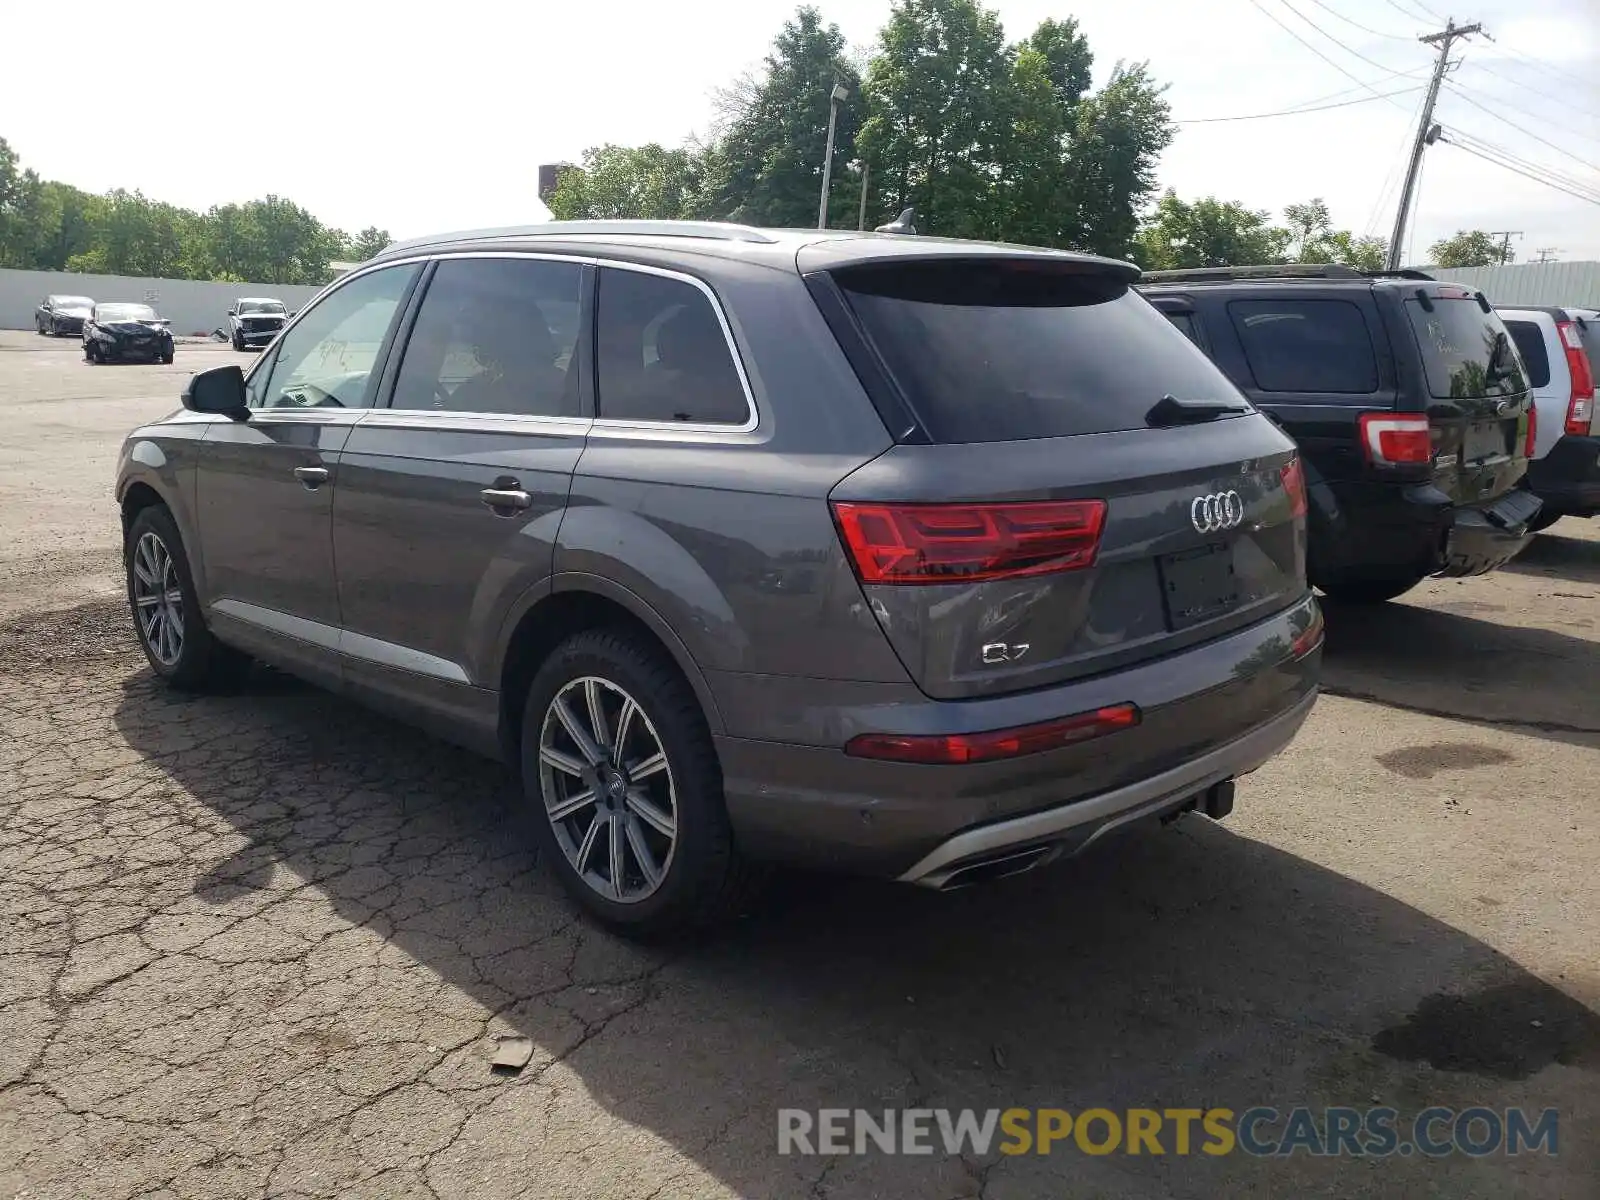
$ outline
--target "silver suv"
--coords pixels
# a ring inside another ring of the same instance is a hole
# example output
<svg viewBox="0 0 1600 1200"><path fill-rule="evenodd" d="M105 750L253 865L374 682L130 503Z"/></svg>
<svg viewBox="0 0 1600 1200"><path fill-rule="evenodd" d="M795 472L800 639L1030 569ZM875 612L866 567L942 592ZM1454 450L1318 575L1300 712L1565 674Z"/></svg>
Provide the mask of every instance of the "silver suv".
<svg viewBox="0 0 1600 1200"><path fill-rule="evenodd" d="M784 232L695 224L568 223L397 245L321 292L248 371L224 365L193 377L179 412L128 437L118 469L130 604L152 669L182 688L231 683L253 656L504 759L517 773L547 859L582 905L614 926L650 932L703 920L728 904L751 861L775 859L949 887L1024 870L1137 818L1230 810L1234 781L1291 740L1316 695L1322 620L1305 581L1305 489L1295 447L1134 290L1128 264L1073 254L898 236Z"/></svg>

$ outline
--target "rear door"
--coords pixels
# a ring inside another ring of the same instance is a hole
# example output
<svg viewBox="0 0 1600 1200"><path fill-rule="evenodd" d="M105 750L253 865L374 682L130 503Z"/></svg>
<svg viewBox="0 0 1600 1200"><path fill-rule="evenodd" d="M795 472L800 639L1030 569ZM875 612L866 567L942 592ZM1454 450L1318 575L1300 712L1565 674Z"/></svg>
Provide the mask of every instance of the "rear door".
<svg viewBox="0 0 1600 1200"><path fill-rule="evenodd" d="M1531 398L1526 369L1501 319L1476 292L1458 286L1431 284L1401 289L1401 302L1422 362L1433 448L1433 483L1459 504L1479 505L1509 493L1526 473L1525 443Z"/></svg>
<svg viewBox="0 0 1600 1200"><path fill-rule="evenodd" d="M1092 264L943 258L852 266L831 272L855 321L848 336L861 336L917 425L900 443L841 482L829 497L873 613L918 685L935 698L975 696L1042 686L1167 654L1261 618L1297 600L1305 591L1303 496L1291 443L1256 412L1220 371L1131 288L1123 272Z"/></svg>

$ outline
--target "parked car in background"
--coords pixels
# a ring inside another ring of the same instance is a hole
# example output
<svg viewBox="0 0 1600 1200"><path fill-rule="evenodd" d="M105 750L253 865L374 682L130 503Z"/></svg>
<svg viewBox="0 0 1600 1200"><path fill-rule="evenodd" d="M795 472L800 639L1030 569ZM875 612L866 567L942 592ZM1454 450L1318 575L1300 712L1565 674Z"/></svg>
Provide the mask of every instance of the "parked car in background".
<svg viewBox="0 0 1600 1200"><path fill-rule="evenodd" d="M175 343L168 322L159 316L150 305L139 303L102 303L95 306L82 331L84 358L91 363L105 363L134 360L167 363L173 362Z"/></svg>
<svg viewBox="0 0 1600 1200"><path fill-rule="evenodd" d="M282 329L288 318L287 310L282 301L272 298L238 298L228 311L230 338L234 351L265 347Z"/></svg>
<svg viewBox="0 0 1600 1200"><path fill-rule="evenodd" d="M946 888L1023 871L1138 818L1232 809L1233 783L1291 741L1317 693L1322 619L1304 578L1304 483L1294 445L1132 289L1137 269L1108 259L979 243L665 222L578 222L403 243L338 279L244 375L234 364L195 375L179 413L129 435L118 467L129 597L154 672L181 687L228 679L247 653L357 696L511 763L552 871L602 921L641 931L692 923L730 904L750 859L781 859Z"/></svg>
<svg viewBox="0 0 1600 1200"><path fill-rule="evenodd" d="M77 336L81 334L84 321L90 316L95 302L88 297L65 295L49 295L37 306L35 314L36 333L46 336Z"/></svg>
<svg viewBox="0 0 1600 1200"><path fill-rule="evenodd" d="M1369 276L1342 266L1292 265L1149 273L1142 291L1223 369L1231 380L1298 443L1305 461L1310 502L1309 578L1328 596L1351 603L1381 602L1400 595L1430 575L1472 575L1497 568L1526 546L1540 508L1537 499L1521 487L1535 431L1534 410L1520 360L1501 322L1481 294L1413 271Z"/></svg>
<svg viewBox="0 0 1600 1200"><path fill-rule="evenodd" d="M1594 364L1600 361L1600 328L1595 311L1557 307L1503 307L1496 308L1517 346L1526 367L1538 410L1538 431L1525 485L1545 505L1534 523L1534 529L1544 529L1564 515L1590 516L1600 511L1600 414L1596 413Z"/></svg>

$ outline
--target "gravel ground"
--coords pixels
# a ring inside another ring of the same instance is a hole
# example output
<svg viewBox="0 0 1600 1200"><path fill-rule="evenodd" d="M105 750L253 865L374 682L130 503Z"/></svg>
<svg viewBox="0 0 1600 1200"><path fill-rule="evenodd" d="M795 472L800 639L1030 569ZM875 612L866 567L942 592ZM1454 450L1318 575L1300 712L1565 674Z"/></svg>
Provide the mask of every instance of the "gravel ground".
<svg viewBox="0 0 1600 1200"><path fill-rule="evenodd" d="M1242 784L1232 818L1135 832L1103 852L1002 885L944 896L856 881L785 877L734 927L701 943L641 949L581 922L516 833L515 800L498 768L268 670L231 697L178 697L155 684L136 651L120 594L110 472L124 430L171 407L188 371L235 358L226 347L182 346L174 367L90 368L59 343L0 335L0 814L0 1194L36 1197L838 1197L1595 1196L1600 1172L1600 836L1594 797L1600 794L1600 537L1591 522L1562 521L1509 570L1481 580L1435 582L1379 611L1329 610L1328 691L1292 749ZM1428 1106L1560 1109L1559 1155L1363 1158L1086 1155L1067 1145L1048 1156L779 1156L779 1107L1287 1107L1382 1104L1411 1115ZM500 1034L529 1037L533 1059L519 1074L495 1074L489 1063Z"/></svg>

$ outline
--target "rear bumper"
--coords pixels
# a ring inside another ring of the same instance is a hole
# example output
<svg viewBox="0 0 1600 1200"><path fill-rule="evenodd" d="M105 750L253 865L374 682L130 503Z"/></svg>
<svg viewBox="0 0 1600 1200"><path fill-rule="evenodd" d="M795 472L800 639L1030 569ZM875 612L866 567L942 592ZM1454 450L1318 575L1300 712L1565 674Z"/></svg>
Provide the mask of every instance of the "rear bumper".
<svg viewBox="0 0 1600 1200"><path fill-rule="evenodd" d="M1150 663L1052 688L982 700L934 702L909 686L707 674L729 731L717 739L730 818L742 849L756 857L940 885L971 860L1039 846L1053 854L1087 845L1108 829L1140 816L1182 807L1207 787L1257 767L1292 738L1316 695L1321 649L1294 660L1289 647L1316 615L1310 594L1295 606L1244 630ZM1015 727L1127 701L1140 706L1141 725L1060 750L979 764L931 766L850 757L841 747L860 732L968 732ZM741 735L760 732L813 743Z"/></svg>
<svg viewBox="0 0 1600 1200"><path fill-rule="evenodd" d="M1520 553L1532 538L1526 524L1537 512L1528 493L1518 488L1477 506L1460 506L1433 484L1393 485L1362 482L1336 484L1328 494L1332 501L1311 525L1310 562L1314 583L1351 579L1472 575L1494 570Z"/></svg>
<svg viewBox="0 0 1600 1200"><path fill-rule="evenodd" d="M1545 457L1530 462L1527 487L1550 508L1570 515L1586 515L1600 511L1600 437L1563 435Z"/></svg>

